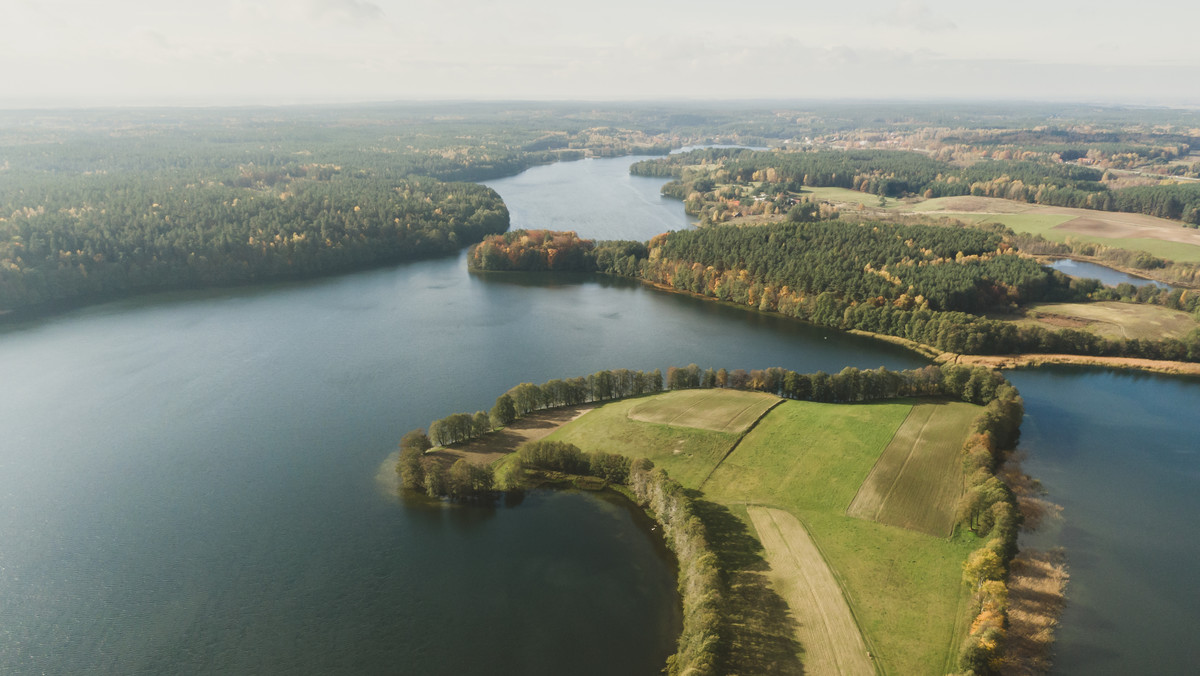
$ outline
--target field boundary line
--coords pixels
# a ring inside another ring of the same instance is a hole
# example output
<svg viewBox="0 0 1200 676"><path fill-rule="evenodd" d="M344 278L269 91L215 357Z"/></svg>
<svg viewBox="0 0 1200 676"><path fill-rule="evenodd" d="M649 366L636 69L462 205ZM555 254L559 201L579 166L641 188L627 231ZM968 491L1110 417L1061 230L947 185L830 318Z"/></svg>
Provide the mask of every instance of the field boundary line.
<svg viewBox="0 0 1200 676"><path fill-rule="evenodd" d="M697 486L697 490L702 490L706 483L725 461L737 448L745 438L757 425L764 417L781 404L785 400L782 398L778 398L775 402L761 413L746 429L730 447L726 452Z"/></svg>
<svg viewBox="0 0 1200 676"><path fill-rule="evenodd" d="M817 667L819 675L826 670L820 668L832 666L837 674L883 673L881 664L875 656L874 648L864 631L846 590L845 582L830 563L825 553L802 518L788 509L782 507L746 501L747 516L757 532L762 545L763 534L751 513L752 508L759 509L777 535L782 536L783 529L776 517L781 514L795 521L802 531L806 545L814 551L824 572L834 584L841 608L845 610L859 645L863 651L856 659L853 653L846 653L830 642L823 647L831 649L832 665L805 664L805 667ZM826 603L820 602L819 597L813 594L810 612L814 609L819 613L821 621L825 627L824 638L828 642L833 639L830 611L838 612ZM817 590L812 583L820 578L821 571L798 566L797 572L806 584L809 592L814 594ZM787 554L794 564L799 564L801 559L796 556L795 543L784 537L779 537L784 549L779 554ZM802 609L792 608L789 600L789 607L794 615L802 614Z"/></svg>
<svg viewBox="0 0 1200 676"><path fill-rule="evenodd" d="M860 485L854 496L847 506L844 511L845 515L854 518L861 518L854 515L850 514L850 510L855 503L875 472L879 465L884 460L887 450L908 421L909 417L912 417L917 410L920 402L914 402L905 418L893 433L893 435L884 446L872 467ZM886 501L887 493L880 501L880 505L875 511L875 515L868 520L877 521L878 516L882 511L884 502ZM900 474L900 472L897 472L897 481ZM896 480L891 483L894 485Z"/></svg>
<svg viewBox="0 0 1200 676"><path fill-rule="evenodd" d="M933 420L936 415L936 409L931 408L929 416L925 420L917 434L909 451L906 455L905 459L896 475L880 503L880 507L876 514L876 519L883 513L884 507L888 502L905 471L912 461L913 457L920 446L929 425ZM917 407L915 405L913 411L916 411Z"/></svg>

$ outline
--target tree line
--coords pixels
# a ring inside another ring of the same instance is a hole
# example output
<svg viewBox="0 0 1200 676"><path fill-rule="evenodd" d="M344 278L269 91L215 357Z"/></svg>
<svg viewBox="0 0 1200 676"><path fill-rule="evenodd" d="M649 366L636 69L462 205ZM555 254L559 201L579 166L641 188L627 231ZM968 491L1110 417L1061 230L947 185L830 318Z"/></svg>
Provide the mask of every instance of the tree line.
<svg viewBox="0 0 1200 676"><path fill-rule="evenodd" d="M988 675L997 673L1006 638L1008 603L1007 577L1011 563L1017 552L1018 530L1022 521L1013 492L995 473L1003 463L1005 452L1015 448L1024 411L1022 401L1016 389L1005 380L997 386L993 397L973 425L973 433L963 444L963 462L967 481L966 490L958 504L957 519L983 541L982 545L969 555L963 566L963 580L973 591L971 608L974 616L967 634L959 648L959 667L966 674Z"/></svg>
<svg viewBox="0 0 1200 676"><path fill-rule="evenodd" d="M18 209L0 221L0 311L35 309L162 290L234 285L272 280L306 278L449 253L509 227L508 212L497 193L475 184L443 183L426 177L391 180L332 172L327 178L302 175L247 175L248 187L218 183L175 185L154 176L124 177L118 182L70 189L48 196L39 207Z"/></svg>
<svg viewBox="0 0 1200 676"><path fill-rule="evenodd" d="M1024 326L975 314L994 309L1009 310L1026 303L1045 301L1071 302L1122 297L1127 290L1108 291L1093 280L1075 280L1016 253L1000 233L970 228L825 221L816 223L774 223L748 227L723 227L666 233L639 247L626 242L600 242L591 248L581 269L618 275L843 330L858 330L898 337L958 354L1056 353L1200 362L1200 329L1180 339L1113 339L1074 329L1050 330L1040 326ZM1179 290L1166 292L1132 289L1135 298L1185 308L1200 308L1198 295Z"/></svg>
<svg viewBox="0 0 1200 676"><path fill-rule="evenodd" d="M663 188L664 194L685 199L691 194L711 191L716 183L770 183L772 193L781 190L800 192L805 187L842 187L887 197L919 195L929 198L967 195L995 197L1048 205L1146 214L1185 222L1189 226L1200 227L1200 185L1189 183L1131 187L1111 190L1102 182L1102 171L1067 163L1033 159L1023 160L989 159L961 168L918 152L891 150L863 150L790 152L741 150L718 153L709 150L634 163L630 171L636 175L677 177Z"/></svg>

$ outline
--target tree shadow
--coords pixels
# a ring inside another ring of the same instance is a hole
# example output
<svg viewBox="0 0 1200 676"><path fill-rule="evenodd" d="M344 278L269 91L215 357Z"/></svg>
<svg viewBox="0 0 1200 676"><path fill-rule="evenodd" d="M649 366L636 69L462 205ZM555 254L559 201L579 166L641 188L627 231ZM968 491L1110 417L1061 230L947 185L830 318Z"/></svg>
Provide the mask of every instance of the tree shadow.
<svg viewBox="0 0 1200 676"><path fill-rule="evenodd" d="M720 655L724 673L798 675L805 673L800 658L803 651L795 636L798 625L784 599L775 592L766 576L769 566L763 556L763 548L745 523L724 506L700 498L697 490L692 496L695 512L706 526L709 543L720 564L725 584L720 642Z"/></svg>

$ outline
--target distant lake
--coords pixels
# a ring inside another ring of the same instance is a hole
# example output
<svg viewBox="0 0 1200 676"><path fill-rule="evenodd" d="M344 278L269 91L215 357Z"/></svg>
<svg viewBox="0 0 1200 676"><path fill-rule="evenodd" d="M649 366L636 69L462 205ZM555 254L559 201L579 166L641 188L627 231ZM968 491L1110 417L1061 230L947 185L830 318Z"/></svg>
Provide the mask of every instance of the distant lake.
<svg viewBox="0 0 1200 676"><path fill-rule="evenodd" d="M1077 278L1088 278L1100 280L1103 285L1114 287L1125 282L1137 286L1152 285L1162 288L1173 288L1169 285L1158 281L1132 275L1101 265L1089 262L1066 259L1058 259L1047 263L1048 266L1069 276Z"/></svg>

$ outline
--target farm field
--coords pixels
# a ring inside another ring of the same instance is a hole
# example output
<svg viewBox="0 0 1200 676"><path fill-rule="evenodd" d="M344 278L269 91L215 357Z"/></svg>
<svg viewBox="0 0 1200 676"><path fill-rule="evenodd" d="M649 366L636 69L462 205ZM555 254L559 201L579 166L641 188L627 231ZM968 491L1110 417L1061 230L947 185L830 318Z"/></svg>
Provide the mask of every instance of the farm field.
<svg viewBox="0 0 1200 676"><path fill-rule="evenodd" d="M631 409L646 404L657 397L639 397L607 403L548 435L547 439L572 443L587 452L608 452L650 458L656 465L665 468L671 476L685 486L695 486L705 479L740 438L738 433L720 432L680 426L634 420L630 416Z"/></svg>
<svg viewBox="0 0 1200 676"><path fill-rule="evenodd" d="M1018 232L1036 234L1055 241L1075 240L1093 242L1126 249L1146 251L1155 256L1181 262L1200 262L1200 230L1184 227L1181 223L1142 214L1109 212L1077 208L1045 206L990 197L964 196L945 197L914 201L889 199L885 207L879 208L877 195L840 188L805 188L814 196L837 204L862 205L882 213L910 213L951 217L970 223L1000 223Z"/></svg>
<svg viewBox="0 0 1200 676"><path fill-rule="evenodd" d="M1091 303L1047 303L1028 306L1024 319L1012 320L1019 325L1037 325L1053 330L1068 328L1088 331L1102 337L1116 339L1147 339L1174 338L1181 339L1200 325L1196 318L1185 312L1156 305L1104 301Z"/></svg>
<svg viewBox="0 0 1200 676"><path fill-rule="evenodd" d="M957 648L962 562L977 543L972 535L958 535L949 539L846 516L846 509L913 408L911 400L842 405L783 400L743 435L631 420L630 410L665 395L609 403L563 426L548 438L574 443L585 451L602 451L649 457L686 487L695 488L751 533L758 530L751 513L762 507L783 511L807 532L840 586L840 593L861 630L863 643L875 656L876 665L889 674L942 674L954 668L950 662ZM764 550L771 570L797 565L795 556L775 543ZM800 627L812 622L813 606L790 608ZM823 659L803 648L806 673L823 673L809 661ZM725 390L711 390L716 397L744 394ZM678 403L657 407L666 412Z"/></svg>
<svg viewBox="0 0 1200 676"><path fill-rule="evenodd" d="M962 563L978 541L970 534L947 539L847 516L846 509L912 408L911 399L848 405L784 401L755 426L702 487L706 497L735 508L743 504L777 507L799 518L837 577L878 665L891 674L942 674L954 669L947 659L956 651Z"/></svg>
<svg viewBox="0 0 1200 676"><path fill-rule="evenodd" d="M748 515L764 547L771 569L768 574L776 588L797 616L799 640L804 649L805 674L815 675L872 676L875 670L854 617L842 594L840 586L809 534L795 517L782 510L763 507L747 507Z"/></svg>
<svg viewBox="0 0 1200 676"><path fill-rule="evenodd" d="M962 465L959 458L963 441L969 433L971 424L980 411L979 407L959 401L916 404L878 460L847 510L847 515L910 529L940 537L948 537L953 530L956 505L963 488Z"/></svg>
<svg viewBox="0 0 1200 676"><path fill-rule="evenodd" d="M767 411L781 400L777 397L755 392L709 389L693 389L672 391L642 401L631 408L628 414L631 419L639 421L702 429L720 432L740 433L745 431Z"/></svg>

